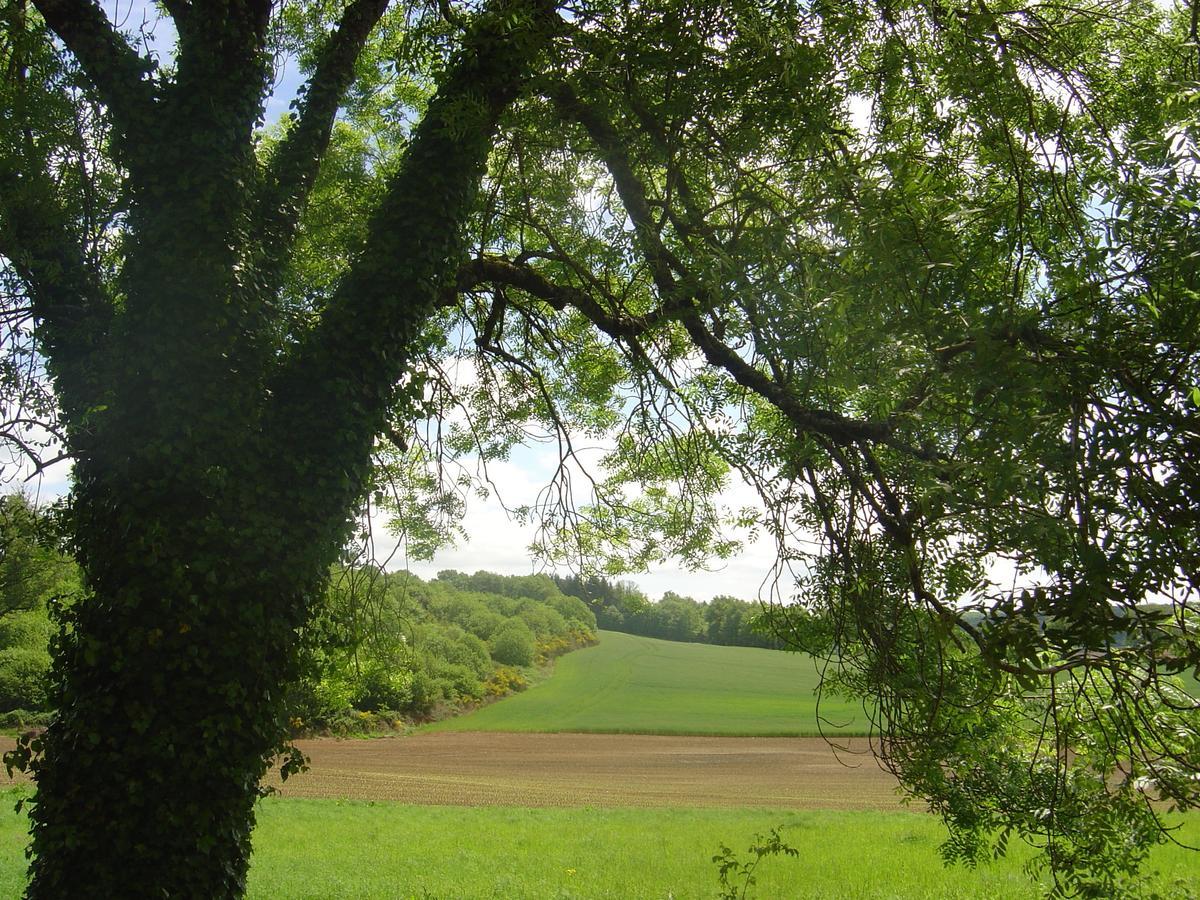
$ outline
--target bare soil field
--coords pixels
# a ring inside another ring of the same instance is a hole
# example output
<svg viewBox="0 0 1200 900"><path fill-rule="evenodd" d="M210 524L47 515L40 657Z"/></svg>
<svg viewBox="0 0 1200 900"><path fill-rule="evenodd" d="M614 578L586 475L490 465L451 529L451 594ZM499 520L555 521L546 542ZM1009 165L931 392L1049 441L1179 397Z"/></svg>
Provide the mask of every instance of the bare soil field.
<svg viewBox="0 0 1200 900"><path fill-rule="evenodd" d="M646 735L502 733L462 732L364 740L319 739L297 742L312 762L310 771L276 785L284 796L390 800L421 804L550 806L769 807L841 809L895 809L900 806L893 777L882 771L866 751L866 740L852 741L853 752L837 754L821 739L650 736Z"/></svg>
<svg viewBox="0 0 1200 900"><path fill-rule="evenodd" d="M566 807L760 807L820 809L897 809L900 805L894 778L880 769L861 738L849 740L851 752L836 753L819 738L754 738L633 735L452 732L366 740L313 739L296 742L311 761L311 769L281 784L275 772L267 780L285 796L382 800L435 805ZM14 746L11 738L0 737L0 753ZM11 783L0 768L0 784Z"/></svg>

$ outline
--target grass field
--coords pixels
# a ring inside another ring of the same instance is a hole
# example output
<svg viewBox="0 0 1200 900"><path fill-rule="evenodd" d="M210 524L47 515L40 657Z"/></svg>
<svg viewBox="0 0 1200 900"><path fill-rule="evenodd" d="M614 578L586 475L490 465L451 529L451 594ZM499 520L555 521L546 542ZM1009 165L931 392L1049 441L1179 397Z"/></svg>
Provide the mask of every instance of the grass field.
<svg viewBox="0 0 1200 900"><path fill-rule="evenodd" d="M814 661L805 655L759 649L670 642L602 630L599 645L568 654L557 661L554 675L534 688L468 714L427 726L433 730L474 731L584 732L735 735L813 735L819 733L815 689L818 680ZM820 715L827 721L825 730L849 734L866 734L867 720L859 707L828 697L822 701Z"/></svg>
<svg viewBox="0 0 1200 900"><path fill-rule="evenodd" d="M723 843L748 862L751 839L776 825L800 856L766 858L755 872L757 884L746 897L767 900L819 898L879 900L1036 898L1046 893L1023 871L1032 851L1014 842L1011 857L973 869L943 868L937 849L946 834L935 816L895 809L891 783L867 763L855 770L841 767L822 742L780 738L816 732L813 661L787 653L666 642L604 631L600 645L561 658L554 676L527 692L412 736L375 741L315 741L306 743L314 771L288 780L285 793L260 804L249 883L250 900L409 900L676 900L717 897L719 885L713 857ZM12 810L12 801L31 790L24 784L0 793L0 897L18 897L24 884L26 819ZM1144 869L1146 886L1164 898L1195 898L1200 888L1198 855L1168 844L1157 849ZM853 734L865 725L861 711L831 703L821 713ZM1200 844L1200 814L1187 817L1181 840ZM851 809L816 809L827 801ZM647 737L653 733L712 737ZM762 735L738 741L729 735Z"/></svg>
<svg viewBox="0 0 1200 900"><path fill-rule="evenodd" d="M1034 898L1038 893L1021 871L1027 853L973 870L943 868L936 850L942 835L934 818L914 813L807 812L758 810L618 810L425 807L385 803L273 798L261 804L248 895L254 900L333 900L337 898L416 898L520 900L714 898L719 885L711 858L723 842L743 857L753 835L781 824L783 840L800 850L799 858L766 858L757 872L758 885L748 896L760 898L995 898ZM0 897L18 897L24 882L24 818L13 813L10 793L0 797ZM1195 859L1169 847L1157 851L1150 868L1161 868L1160 886L1180 885L1197 871ZM1200 838L1200 828L1190 827L1192 840Z"/></svg>

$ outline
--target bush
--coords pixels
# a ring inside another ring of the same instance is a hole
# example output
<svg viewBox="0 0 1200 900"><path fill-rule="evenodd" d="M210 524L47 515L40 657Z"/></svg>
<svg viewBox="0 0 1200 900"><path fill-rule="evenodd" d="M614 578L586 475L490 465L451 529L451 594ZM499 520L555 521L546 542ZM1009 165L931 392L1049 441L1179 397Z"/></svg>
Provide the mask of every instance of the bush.
<svg viewBox="0 0 1200 900"><path fill-rule="evenodd" d="M411 689L412 697L409 707L405 710L415 716L426 716L431 712L441 697L438 684L430 673L423 668L419 667L412 674L412 680Z"/></svg>
<svg viewBox="0 0 1200 900"><path fill-rule="evenodd" d="M477 681L487 677L493 668L486 644L476 636L465 631L456 625L439 626L430 622L423 628L421 636L421 648L428 657L466 667L473 672Z"/></svg>
<svg viewBox="0 0 1200 900"><path fill-rule="evenodd" d="M50 658L46 648L11 647L0 650L0 712L17 709L43 709L47 706L48 692L47 678L50 665Z"/></svg>
<svg viewBox="0 0 1200 900"><path fill-rule="evenodd" d="M334 670L325 672L313 686L312 693L312 707L310 713L317 716L325 716L350 708L355 692L355 687L352 680L344 672Z"/></svg>
<svg viewBox="0 0 1200 900"><path fill-rule="evenodd" d="M506 620L500 613L486 609L481 609L472 613L464 624L467 630L484 641L489 640L503 625Z"/></svg>
<svg viewBox="0 0 1200 900"><path fill-rule="evenodd" d="M501 697L511 693L523 691L528 687L528 680L516 669L506 666L500 666L483 685L485 695L491 697Z"/></svg>
<svg viewBox="0 0 1200 900"><path fill-rule="evenodd" d="M34 609L11 612L0 617L0 649L16 647L39 649L43 650L47 647L55 629L44 607Z"/></svg>
<svg viewBox="0 0 1200 900"><path fill-rule="evenodd" d="M300 722L297 730L309 733L322 733L341 737L360 736L393 732L404 728L406 724L397 712L390 710L381 710L377 712L359 711L347 708L311 722ZM293 721L293 727L297 727L297 721Z"/></svg>
<svg viewBox="0 0 1200 900"><path fill-rule="evenodd" d="M481 699L483 692L482 682L471 669L463 665L438 659L429 660L430 673L439 690L440 698L452 703Z"/></svg>
<svg viewBox="0 0 1200 900"><path fill-rule="evenodd" d="M525 623L519 620L514 620L505 624L493 637L491 643L491 656L497 663L513 666L529 666L534 662L535 642L533 634Z"/></svg>
<svg viewBox="0 0 1200 900"><path fill-rule="evenodd" d="M0 714L0 728L7 729L18 729L23 730L31 728L43 728L49 725L54 715L52 711L33 711L19 708Z"/></svg>
<svg viewBox="0 0 1200 900"><path fill-rule="evenodd" d="M554 609L540 605L529 604L522 609L519 614L520 619L524 621L539 639L546 639L563 635L569 630L566 620Z"/></svg>
<svg viewBox="0 0 1200 900"><path fill-rule="evenodd" d="M413 672L404 668L388 668L379 664L374 664L364 672L359 684L358 692L352 704L358 709L374 712L380 710L407 710L413 705L414 693L414 681Z"/></svg>

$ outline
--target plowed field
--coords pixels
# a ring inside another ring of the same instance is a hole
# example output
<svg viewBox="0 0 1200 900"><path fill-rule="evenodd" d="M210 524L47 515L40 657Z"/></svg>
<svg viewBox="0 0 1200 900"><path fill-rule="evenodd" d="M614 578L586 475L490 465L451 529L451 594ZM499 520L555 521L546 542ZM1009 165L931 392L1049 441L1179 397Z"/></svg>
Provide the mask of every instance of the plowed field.
<svg viewBox="0 0 1200 900"><path fill-rule="evenodd" d="M896 809L899 805L893 777L881 771L870 754L835 754L823 740L810 738L744 738L582 734L486 733L435 733L363 741L323 739L298 742L312 761L311 770L279 786L284 797L336 797L445 805L568 807L601 806L716 807L726 806L843 809ZM864 750L867 742L859 740L852 749Z"/></svg>

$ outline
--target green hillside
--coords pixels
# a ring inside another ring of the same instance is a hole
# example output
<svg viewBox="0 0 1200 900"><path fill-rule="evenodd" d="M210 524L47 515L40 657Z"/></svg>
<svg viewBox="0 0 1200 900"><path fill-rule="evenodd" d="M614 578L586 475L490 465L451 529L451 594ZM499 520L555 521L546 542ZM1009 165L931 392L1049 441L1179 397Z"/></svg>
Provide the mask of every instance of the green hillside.
<svg viewBox="0 0 1200 900"><path fill-rule="evenodd" d="M817 675L814 661L805 655L759 649L672 642L601 630L599 645L565 655L557 662L555 674L541 685L478 710L428 727L438 730L472 731L605 732L733 735L810 735L818 733L815 693ZM863 734L869 725L862 711L854 705L826 698L822 703L821 714L830 723L847 726L842 733Z"/></svg>

